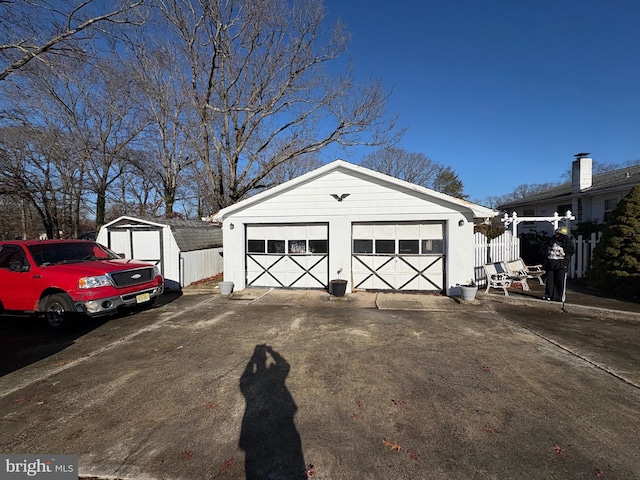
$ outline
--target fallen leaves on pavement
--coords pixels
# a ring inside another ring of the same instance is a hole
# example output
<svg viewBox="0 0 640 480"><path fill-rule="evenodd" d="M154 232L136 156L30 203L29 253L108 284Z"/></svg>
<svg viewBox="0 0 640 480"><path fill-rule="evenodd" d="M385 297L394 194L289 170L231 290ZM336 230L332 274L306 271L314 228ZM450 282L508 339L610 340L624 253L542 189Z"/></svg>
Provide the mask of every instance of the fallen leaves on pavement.
<svg viewBox="0 0 640 480"><path fill-rule="evenodd" d="M565 450L560 446L556 443L554 443L553 449L556 457L561 458L568 458L568 456Z"/></svg>
<svg viewBox="0 0 640 480"><path fill-rule="evenodd" d="M394 441L391 442L383 438L382 441L383 445L390 447L390 451L394 451L395 450L399 452L400 452L401 448L402 448L399 444Z"/></svg>
<svg viewBox="0 0 640 480"><path fill-rule="evenodd" d="M219 469L219 473L222 474L224 473L233 467L235 463L235 458L233 457L229 457L231 458L225 458L224 462L223 463L220 467Z"/></svg>

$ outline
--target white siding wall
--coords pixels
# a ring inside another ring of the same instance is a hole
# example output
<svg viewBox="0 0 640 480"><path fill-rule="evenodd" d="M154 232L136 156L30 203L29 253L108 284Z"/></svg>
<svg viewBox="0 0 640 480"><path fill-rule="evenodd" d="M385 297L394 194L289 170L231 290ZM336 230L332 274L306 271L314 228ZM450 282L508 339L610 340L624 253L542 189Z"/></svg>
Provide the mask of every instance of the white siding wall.
<svg viewBox="0 0 640 480"><path fill-rule="evenodd" d="M596 219L600 222L604 222L605 212L605 200L615 199L619 203L625 195L630 192L622 193L624 192L615 192L607 194L593 197L592 202L592 216L588 217L585 217L585 220L591 220Z"/></svg>
<svg viewBox="0 0 640 480"><path fill-rule="evenodd" d="M348 279L351 289L351 226L353 222L381 221L392 222L415 221L445 221L446 269L447 294L458 284L465 282L473 277L474 245L472 214L470 210L465 214L437 199L420 195L411 189L399 190L381 182L375 182L369 177L363 178L353 173L334 170L325 175L240 210L228 216L223 223L223 231L225 248L224 265L225 281L233 281L237 291L245 288L245 225L262 223L329 222L329 278L336 278L338 268L344 268L341 278ZM339 203L331 194L341 195L346 193L351 195ZM461 220L465 221L462 227L457 224Z"/></svg>
<svg viewBox="0 0 640 480"><path fill-rule="evenodd" d="M301 218L306 218L309 214L316 215L350 215L369 216L375 219L382 210L396 213L402 216L411 218L416 214L422 214L426 211L424 198L409 190L405 192L380 184L338 171L333 171L321 177L258 203L250 207L252 215L265 215L286 218L286 221L297 222ZM447 213L451 210L445 206L433 203L429 204L429 212L438 213ZM349 197L339 202L330 195L350 193Z"/></svg>
<svg viewBox="0 0 640 480"><path fill-rule="evenodd" d="M163 247L164 251L163 260L163 273L166 283L168 282L169 289L176 285L172 282L180 283L179 257L180 251L171 231L170 228L163 228Z"/></svg>
<svg viewBox="0 0 640 480"><path fill-rule="evenodd" d="M199 250L181 253L181 266L182 274L181 285L184 287L199 280L217 275L223 271L223 258L221 254L223 250L222 248L211 248L213 249Z"/></svg>

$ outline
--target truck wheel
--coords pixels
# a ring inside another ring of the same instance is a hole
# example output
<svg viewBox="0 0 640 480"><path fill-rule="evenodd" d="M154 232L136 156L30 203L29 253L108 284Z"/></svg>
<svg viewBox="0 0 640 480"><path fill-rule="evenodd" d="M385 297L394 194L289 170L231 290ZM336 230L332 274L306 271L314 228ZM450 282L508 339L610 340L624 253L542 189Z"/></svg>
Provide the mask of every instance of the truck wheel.
<svg viewBox="0 0 640 480"><path fill-rule="evenodd" d="M68 323L72 312L75 312L74 306L71 300L67 295L61 294L52 294L44 299L44 305L45 319L50 328L55 329L60 329Z"/></svg>

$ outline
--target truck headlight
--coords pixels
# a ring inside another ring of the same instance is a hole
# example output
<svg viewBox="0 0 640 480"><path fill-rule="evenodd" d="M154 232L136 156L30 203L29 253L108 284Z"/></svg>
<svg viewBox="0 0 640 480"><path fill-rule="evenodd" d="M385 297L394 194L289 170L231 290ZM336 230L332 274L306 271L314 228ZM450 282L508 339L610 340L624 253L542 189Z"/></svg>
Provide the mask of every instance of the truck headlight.
<svg viewBox="0 0 640 480"><path fill-rule="evenodd" d="M97 276L83 277L78 280L78 287L81 289L87 289L107 286L111 286L111 283L107 277L108 276L100 275L102 276Z"/></svg>
<svg viewBox="0 0 640 480"><path fill-rule="evenodd" d="M160 270L158 266L156 265L154 265L154 278L160 275Z"/></svg>

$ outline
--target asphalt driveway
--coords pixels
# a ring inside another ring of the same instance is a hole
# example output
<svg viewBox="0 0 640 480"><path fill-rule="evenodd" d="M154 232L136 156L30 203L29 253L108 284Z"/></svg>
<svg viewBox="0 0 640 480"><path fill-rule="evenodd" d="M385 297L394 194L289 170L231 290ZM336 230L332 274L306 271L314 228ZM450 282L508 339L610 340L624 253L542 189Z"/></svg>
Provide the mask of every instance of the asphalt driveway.
<svg viewBox="0 0 640 480"><path fill-rule="evenodd" d="M323 292L255 292L230 300L209 294L181 296L149 311L113 319L62 337L45 351L4 357L14 365L0 378L0 452L80 454L80 475L86 477L137 479L425 479L640 478L640 446L639 322L598 320L568 313L560 318L534 307L494 303L488 298L473 304L460 304L446 297L360 295L349 301L329 301ZM17 328L3 334L1 347L16 350L34 334Z"/></svg>

